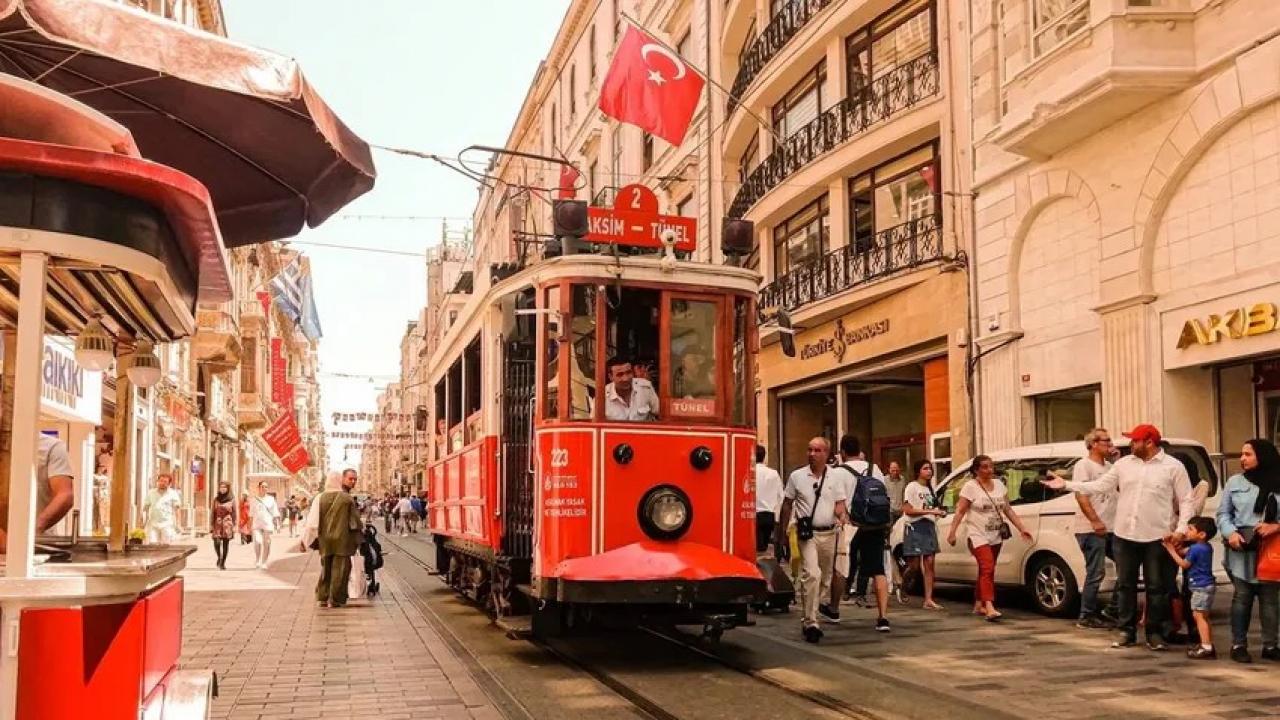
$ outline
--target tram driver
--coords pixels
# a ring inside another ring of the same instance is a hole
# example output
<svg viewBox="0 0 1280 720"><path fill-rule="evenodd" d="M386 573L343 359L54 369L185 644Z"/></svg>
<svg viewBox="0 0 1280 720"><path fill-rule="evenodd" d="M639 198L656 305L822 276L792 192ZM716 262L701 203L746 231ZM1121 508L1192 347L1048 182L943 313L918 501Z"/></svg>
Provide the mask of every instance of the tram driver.
<svg viewBox="0 0 1280 720"><path fill-rule="evenodd" d="M605 394L606 407L605 414L607 420L616 421L633 421L650 422L658 419L659 399L650 380L635 377L635 372L630 359L616 357L609 360L606 368L610 382L606 385Z"/></svg>

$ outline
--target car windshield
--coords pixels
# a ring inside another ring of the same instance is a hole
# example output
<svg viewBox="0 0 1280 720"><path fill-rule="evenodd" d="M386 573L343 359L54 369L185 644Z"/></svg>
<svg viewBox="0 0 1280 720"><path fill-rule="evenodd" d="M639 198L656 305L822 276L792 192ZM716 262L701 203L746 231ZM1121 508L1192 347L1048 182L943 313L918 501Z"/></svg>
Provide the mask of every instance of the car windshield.
<svg viewBox="0 0 1280 720"><path fill-rule="evenodd" d="M1055 457L996 461L995 465L996 475L1006 487L1010 504L1015 505L1046 501L1062 495L1067 492L1050 490L1041 483L1049 474L1069 480L1073 466L1081 458L1073 457ZM973 477L971 464L948 481L942 491L943 504L950 510L954 510L958 501L959 493L966 482Z"/></svg>

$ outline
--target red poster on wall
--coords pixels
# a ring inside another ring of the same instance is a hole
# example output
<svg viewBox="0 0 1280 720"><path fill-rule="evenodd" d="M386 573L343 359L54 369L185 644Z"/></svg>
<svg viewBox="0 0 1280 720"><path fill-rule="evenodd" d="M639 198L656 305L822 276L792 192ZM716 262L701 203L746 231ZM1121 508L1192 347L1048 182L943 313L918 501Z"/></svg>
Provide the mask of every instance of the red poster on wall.
<svg viewBox="0 0 1280 720"><path fill-rule="evenodd" d="M272 394L272 402L281 405L285 403L286 395L286 363L283 351L283 338L271 338L271 355L270 359Z"/></svg>
<svg viewBox="0 0 1280 720"><path fill-rule="evenodd" d="M271 298L269 293L265 291L257 291L256 296L263 308L264 315L269 315L270 311Z"/></svg>

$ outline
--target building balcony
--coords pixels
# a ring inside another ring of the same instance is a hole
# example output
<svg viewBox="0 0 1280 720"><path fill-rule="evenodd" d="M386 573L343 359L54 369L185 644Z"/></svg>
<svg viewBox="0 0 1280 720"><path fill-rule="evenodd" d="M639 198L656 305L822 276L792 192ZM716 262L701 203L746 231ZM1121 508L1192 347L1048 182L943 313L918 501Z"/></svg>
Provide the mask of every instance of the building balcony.
<svg viewBox="0 0 1280 720"><path fill-rule="evenodd" d="M857 242L829 251L815 261L798 266L761 288L758 300L761 323L776 308L792 313L807 305L855 288L859 288L889 276L944 259L940 216L928 215L881 231L865 242Z"/></svg>
<svg viewBox="0 0 1280 720"><path fill-rule="evenodd" d="M738 71L730 91L728 102L728 112L732 113L757 76L801 30L823 10L833 4L833 0L794 0L783 6L740 58Z"/></svg>
<svg viewBox="0 0 1280 720"><path fill-rule="evenodd" d="M1004 98L1008 111L991 137L995 144L1008 152L1034 159L1045 159L1110 125L1158 99L1183 90L1196 81L1195 13L1189 0L1110 0L1078 1L1032 37L1033 56L1026 65L1010 68L1010 80L1004 85Z"/></svg>
<svg viewBox="0 0 1280 720"><path fill-rule="evenodd" d="M216 373L232 370L240 364L242 350L239 327L231 314L221 310L197 310L196 330L192 339L192 347L195 360Z"/></svg>
<svg viewBox="0 0 1280 720"><path fill-rule="evenodd" d="M240 427L247 430L259 429L266 426L270 420L267 414L267 404L263 393L255 392L240 392L237 408L237 420Z"/></svg>
<svg viewBox="0 0 1280 720"><path fill-rule="evenodd" d="M873 127L914 107L922 101L937 95L940 90L937 54L929 53L907 62L871 81L865 89L853 96L843 99L790 136L752 171L735 196L729 210L729 216L741 218L765 195L815 160Z"/></svg>
<svg viewBox="0 0 1280 720"><path fill-rule="evenodd" d="M241 328L247 333L252 332L259 334L265 334L267 330L267 317L261 302L256 299L244 300L240 302L240 315L239 319Z"/></svg>

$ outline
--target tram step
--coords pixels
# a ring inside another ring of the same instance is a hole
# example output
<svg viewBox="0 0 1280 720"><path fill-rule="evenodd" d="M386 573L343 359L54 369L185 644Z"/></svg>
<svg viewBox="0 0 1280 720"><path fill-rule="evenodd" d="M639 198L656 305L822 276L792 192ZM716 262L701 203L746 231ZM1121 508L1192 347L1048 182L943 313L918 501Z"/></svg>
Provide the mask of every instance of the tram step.
<svg viewBox="0 0 1280 720"><path fill-rule="evenodd" d="M498 617L495 622L509 637L516 638L523 638L532 635L532 615L515 615Z"/></svg>

